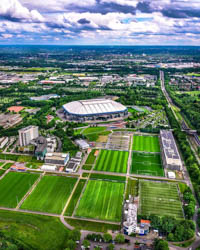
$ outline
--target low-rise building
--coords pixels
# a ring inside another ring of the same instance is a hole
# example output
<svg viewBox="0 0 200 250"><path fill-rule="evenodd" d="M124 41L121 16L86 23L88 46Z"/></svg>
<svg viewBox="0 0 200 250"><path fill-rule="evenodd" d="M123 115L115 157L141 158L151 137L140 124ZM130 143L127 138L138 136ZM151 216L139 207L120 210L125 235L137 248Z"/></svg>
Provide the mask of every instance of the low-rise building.
<svg viewBox="0 0 200 250"><path fill-rule="evenodd" d="M57 170L57 166L53 165L49 165L45 164L41 167L41 170L46 171L56 171Z"/></svg>
<svg viewBox="0 0 200 250"><path fill-rule="evenodd" d="M182 168L182 163L175 140L173 136L172 131L168 130L160 130L160 140L162 155L163 164L165 168L172 170L176 170L180 171Z"/></svg>
<svg viewBox="0 0 200 250"><path fill-rule="evenodd" d="M0 140L0 148L2 149L8 142L8 137L1 137Z"/></svg>
<svg viewBox="0 0 200 250"><path fill-rule="evenodd" d="M47 153L45 159L45 163L58 165L65 166L66 166L67 162L68 164L69 158L69 153L65 153L56 152L52 153Z"/></svg>
<svg viewBox="0 0 200 250"><path fill-rule="evenodd" d="M79 146L80 149L85 150L89 148L90 146L86 141L81 139L77 139L76 141L75 139L75 143Z"/></svg>

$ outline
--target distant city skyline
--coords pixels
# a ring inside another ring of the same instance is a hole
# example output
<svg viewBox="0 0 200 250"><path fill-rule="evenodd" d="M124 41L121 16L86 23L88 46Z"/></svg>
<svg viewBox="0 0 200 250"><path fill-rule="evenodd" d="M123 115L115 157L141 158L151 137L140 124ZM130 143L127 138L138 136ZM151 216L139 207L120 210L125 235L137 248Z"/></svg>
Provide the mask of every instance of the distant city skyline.
<svg viewBox="0 0 200 250"><path fill-rule="evenodd" d="M81 45L180 45L200 45L200 0L82 0L39 0L35 1L25 0L0 0L0 44L36 44Z"/></svg>

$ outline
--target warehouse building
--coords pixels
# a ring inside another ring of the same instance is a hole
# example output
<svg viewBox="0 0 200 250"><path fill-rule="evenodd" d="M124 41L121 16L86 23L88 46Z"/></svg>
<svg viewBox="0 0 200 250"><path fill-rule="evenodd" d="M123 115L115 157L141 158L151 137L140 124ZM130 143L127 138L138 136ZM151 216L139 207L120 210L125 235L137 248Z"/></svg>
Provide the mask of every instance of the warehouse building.
<svg viewBox="0 0 200 250"><path fill-rule="evenodd" d="M172 170L176 170L180 171L182 168L182 162L177 148L176 143L173 136L172 132L168 130L160 130L160 140L162 155L163 164L165 168Z"/></svg>
<svg viewBox="0 0 200 250"><path fill-rule="evenodd" d="M45 163L48 164L53 164L57 165L66 166L67 162L68 164L69 158L69 153L61 153L55 152L53 153L47 153L45 159Z"/></svg>
<svg viewBox="0 0 200 250"><path fill-rule="evenodd" d="M74 101L63 105L63 109L65 116L66 119L76 121L93 121L106 120L118 118L127 116L128 115L128 111L126 107L119 103L109 99L89 99L91 100L86 100Z"/></svg>

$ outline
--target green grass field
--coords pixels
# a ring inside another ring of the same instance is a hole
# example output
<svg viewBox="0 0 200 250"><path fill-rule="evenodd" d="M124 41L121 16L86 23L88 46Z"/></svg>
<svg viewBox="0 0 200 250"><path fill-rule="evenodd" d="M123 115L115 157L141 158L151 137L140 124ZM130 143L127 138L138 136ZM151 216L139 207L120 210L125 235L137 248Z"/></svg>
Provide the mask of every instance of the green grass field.
<svg viewBox="0 0 200 250"><path fill-rule="evenodd" d="M60 214L62 211L66 203L68 198L71 193L74 186L77 180L76 178L71 178L59 176L44 176L38 184L37 186L32 193L25 201L20 208L29 210L46 212Z"/></svg>
<svg viewBox="0 0 200 250"><path fill-rule="evenodd" d="M133 145L132 149L135 151L154 152L160 152L159 138L156 136L144 136L134 135L133 138Z"/></svg>
<svg viewBox="0 0 200 250"><path fill-rule="evenodd" d="M92 149L92 150L89 154L85 163L86 165L91 164L93 164L96 158L96 156L94 154L96 150L94 149Z"/></svg>
<svg viewBox="0 0 200 250"><path fill-rule="evenodd" d="M33 184L37 179L39 176L39 174L20 173L14 172L8 172L10 173L6 174L2 180L0 180L0 206L6 207L15 208L20 201Z"/></svg>
<svg viewBox="0 0 200 250"><path fill-rule="evenodd" d="M144 175L157 176L164 176L164 170L161 163L161 158L160 154L156 154L148 153L150 154L144 153L139 153L133 152L132 154L131 173L134 174Z"/></svg>
<svg viewBox="0 0 200 250"><path fill-rule="evenodd" d="M121 183L105 181L95 180L89 180L86 188L82 196L78 207L75 214L79 217L92 218L102 220L114 221L118 222L121 221L122 207L124 188L125 184Z"/></svg>
<svg viewBox="0 0 200 250"><path fill-rule="evenodd" d="M127 171L127 165L128 157L129 153L125 151L121 151L105 150L101 150L101 151L98 157L94 170L101 171L115 172L122 173L126 173Z"/></svg>
<svg viewBox="0 0 200 250"><path fill-rule="evenodd" d="M82 133L84 135L86 135L92 133L99 133L106 130L106 127L89 127L85 129L84 130Z"/></svg>
<svg viewBox="0 0 200 250"><path fill-rule="evenodd" d="M5 170L0 169L0 176L2 176L4 174Z"/></svg>
<svg viewBox="0 0 200 250"><path fill-rule="evenodd" d="M23 247L23 249L46 250L58 250L65 249L64 244L66 243L69 231L60 221L60 218L58 218L33 214L22 213L11 211L6 211L0 210L0 227L2 232L9 237L10 235L12 239L18 242L22 242L27 248ZM3 249L17 249L11 246Z"/></svg>
<svg viewBox="0 0 200 250"><path fill-rule="evenodd" d="M65 218L65 221L67 221L67 223L80 230L80 229L89 231L100 232L106 233L108 230L119 231L120 229L120 225L110 224L108 223L96 222L81 220L77 219Z"/></svg>
<svg viewBox="0 0 200 250"><path fill-rule="evenodd" d="M166 215L173 216L178 219L179 219L183 218L182 205L179 196L177 188L177 185L173 183L159 182L146 181L140 180L139 183L140 205L139 209L139 213L142 215L147 215L154 214L160 216L164 216Z"/></svg>
<svg viewBox="0 0 200 250"><path fill-rule="evenodd" d="M76 189L73 194L70 201L68 206L65 212L65 215L70 216L72 216L74 210L80 196L83 188L86 182L86 180L84 179L80 179L80 180L76 188Z"/></svg>
<svg viewBox="0 0 200 250"><path fill-rule="evenodd" d="M3 169L7 170L9 168L14 164L12 163L6 163L3 167Z"/></svg>

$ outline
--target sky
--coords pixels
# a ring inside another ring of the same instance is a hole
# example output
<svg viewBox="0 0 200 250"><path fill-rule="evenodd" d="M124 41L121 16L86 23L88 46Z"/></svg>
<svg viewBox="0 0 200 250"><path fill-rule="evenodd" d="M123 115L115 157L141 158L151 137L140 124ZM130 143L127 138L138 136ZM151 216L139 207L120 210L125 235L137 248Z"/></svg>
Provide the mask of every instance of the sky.
<svg viewBox="0 0 200 250"><path fill-rule="evenodd" d="M32 44L87 45L200 45L200 0L0 0L0 44Z"/></svg>

